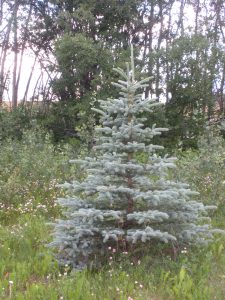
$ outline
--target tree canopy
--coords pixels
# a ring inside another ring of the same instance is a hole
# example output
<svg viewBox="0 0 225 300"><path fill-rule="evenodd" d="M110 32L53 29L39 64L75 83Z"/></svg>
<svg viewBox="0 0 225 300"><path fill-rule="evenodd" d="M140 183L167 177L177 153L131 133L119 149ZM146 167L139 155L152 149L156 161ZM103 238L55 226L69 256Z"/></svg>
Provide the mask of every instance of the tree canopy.
<svg viewBox="0 0 225 300"><path fill-rule="evenodd" d="M82 112L96 118L90 111L90 105L94 105L95 98L113 95L115 91L110 87L110 80L117 80L117 75L113 74L109 66L120 67L122 62L129 58L128 50L130 43L134 44L137 67L148 77L154 76L154 79L145 90L145 95L155 96L161 101L165 102L164 117L171 131L170 138L173 137L175 142L182 141L188 145L195 144L192 140L201 130L201 124L207 119L213 118L216 110L216 117L224 116L224 95L225 61L224 53L225 27L223 20L225 8L224 1L199 0L189 1L134 0L128 1L113 0L63 1L3 0L1 4L0 11L1 40L0 51L0 104L5 100L10 100L14 108L21 102L42 101L47 108L52 107L51 103L58 103L59 108L53 110L54 118L59 118L58 123L63 123L59 112L62 106L67 107L75 106L73 118L79 121ZM33 62L26 84L22 91L21 79L23 76L22 72L28 53L32 54ZM66 132L74 130L74 123L71 119L61 133L62 137ZM36 79L34 75L38 65L41 69L40 76ZM191 124L195 124L200 128L196 131L192 128ZM57 126L51 122L47 125L53 129ZM11 57L12 67L7 63L7 58Z"/></svg>

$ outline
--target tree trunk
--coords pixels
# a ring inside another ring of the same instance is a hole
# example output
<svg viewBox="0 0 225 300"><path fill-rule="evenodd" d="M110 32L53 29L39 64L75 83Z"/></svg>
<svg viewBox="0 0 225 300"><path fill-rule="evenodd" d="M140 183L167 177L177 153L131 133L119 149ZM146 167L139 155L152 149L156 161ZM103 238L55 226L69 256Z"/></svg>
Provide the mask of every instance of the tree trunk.
<svg viewBox="0 0 225 300"><path fill-rule="evenodd" d="M0 27L2 25L3 15L3 8L4 0L1 0L0 3Z"/></svg>
<svg viewBox="0 0 225 300"><path fill-rule="evenodd" d="M14 37L13 41L14 59L13 66L12 85L12 108L14 108L17 106L18 98L17 76L18 57L18 23L17 19L18 13L19 4L18 0L15 0L14 4L13 17L13 27Z"/></svg>
<svg viewBox="0 0 225 300"><path fill-rule="evenodd" d="M4 92L6 88L6 83L5 66L6 60L9 46L9 42L10 34L12 27L12 19L10 19L6 27L6 31L3 42L2 43L0 59L0 106L2 105Z"/></svg>
<svg viewBox="0 0 225 300"><path fill-rule="evenodd" d="M23 104L27 101L28 89L29 91L30 83L34 72L35 64L36 66L37 57L36 55L33 65L32 64L32 68L27 82L25 91L23 99Z"/></svg>
<svg viewBox="0 0 225 300"><path fill-rule="evenodd" d="M29 12L26 21L24 29L24 37L21 49L20 62L19 60L18 72L16 82L16 89L18 92L19 85L21 74L23 60L24 54L26 47L27 40L28 34L28 27L31 16L32 10L32 5L30 5Z"/></svg>

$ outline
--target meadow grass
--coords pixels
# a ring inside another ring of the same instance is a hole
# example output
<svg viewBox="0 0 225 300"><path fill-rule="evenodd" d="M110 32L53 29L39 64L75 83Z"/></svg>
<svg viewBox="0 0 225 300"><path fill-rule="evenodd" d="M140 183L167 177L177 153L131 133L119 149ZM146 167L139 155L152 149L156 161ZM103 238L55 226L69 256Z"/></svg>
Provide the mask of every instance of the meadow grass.
<svg viewBox="0 0 225 300"><path fill-rule="evenodd" d="M59 266L52 250L46 246L51 239L51 229L47 224L48 219L46 215L28 213L17 218L16 224L0 226L0 299L75 299L130 299L203 299L224 299L225 293L225 255L224 251L225 237L219 237L211 244L204 248L191 248L182 250L175 260L163 253L150 255L136 261L127 253L117 253L117 249L109 249L107 266L97 271L92 270L75 272L67 266Z"/></svg>

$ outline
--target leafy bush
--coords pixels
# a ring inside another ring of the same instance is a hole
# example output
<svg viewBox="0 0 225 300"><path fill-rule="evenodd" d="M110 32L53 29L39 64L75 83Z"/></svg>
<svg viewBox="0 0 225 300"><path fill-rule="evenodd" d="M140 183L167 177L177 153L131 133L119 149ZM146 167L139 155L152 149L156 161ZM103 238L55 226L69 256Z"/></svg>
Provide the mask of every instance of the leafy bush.
<svg viewBox="0 0 225 300"><path fill-rule="evenodd" d="M8 214L13 214L17 215L29 212L35 213L37 210L45 214L48 210L55 211L57 206L54 201L56 197L56 184L66 179L70 179L71 168L75 168L67 164L72 150L68 144L61 147L54 146L50 135L38 127L35 129L23 131L21 140L11 139L7 139L1 143L0 152L0 200L1 212L0 217L6 219Z"/></svg>
<svg viewBox="0 0 225 300"><path fill-rule="evenodd" d="M28 129L32 127L32 120L31 111L26 108L27 107L21 106L17 107L11 111L7 109L0 107L0 141L3 141L8 138L19 139L21 139L23 130ZM34 110L33 113L35 113Z"/></svg>
<svg viewBox="0 0 225 300"><path fill-rule="evenodd" d="M80 102L74 101L60 101L55 103L51 103L46 114L40 112L37 116L38 123L52 133L55 142L68 142L73 144L73 146L79 146L82 144L87 144L91 141L92 137L93 125L94 121L93 113L89 104L90 99L87 97Z"/></svg>
<svg viewBox="0 0 225 300"><path fill-rule="evenodd" d="M193 188L200 192L200 196L202 201L208 204L213 204L220 205L224 204L225 200L224 194L225 184L225 142L223 138L220 134L219 128L211 127L207 127L203 136L199 139L198 146L198 150L194 151L189 149L181 154L181 158L179 162L179 167L176 173L178 178L189 183Z"/></svg>

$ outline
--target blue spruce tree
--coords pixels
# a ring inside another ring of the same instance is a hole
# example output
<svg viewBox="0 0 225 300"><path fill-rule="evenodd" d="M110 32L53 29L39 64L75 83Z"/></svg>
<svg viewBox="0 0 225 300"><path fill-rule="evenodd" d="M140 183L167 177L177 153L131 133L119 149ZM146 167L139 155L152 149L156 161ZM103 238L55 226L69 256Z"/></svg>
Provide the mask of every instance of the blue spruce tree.
<svg viewBox="0 0 225 300"><path fill-rule="evenodd" d="M87 175L85 180L81 182L66 183L62 186L71 190L74 196L57 200L63 208L65 218L57 221L54 232L54 239L51 245L58 247L64 262L72 264L76 268L89 264L95 255L104 254L108 246L125 247L135 244L144 244L146 248L155 241L175 244L204 242L212 238L213 231L210 227L210 220L207 216L208 209L214 209L214 206L206 206L192 199L197 193L190 190L187 184L168 180L168 170L175 167L173 158L166 156L162 157L155 153L163 147L152 144L153 137L168 129L155 127L149 128L144 127L145 118L141 117L141 112L150 112L159 103L149 99L143 99L143 90L147 85L149 78L136 82L133 58L131 53L131 65L127 64L126 73L121 69L115 69L123 79L112 85L120 89L120 95L118 99L109 99L105 101L99 100L100 109L95 109L101 116L101 127L95 127L96 143L94 155L83 160L75 160L71 162L80 164ZM147 157L145 163L141 162L138 158L140 153Z"/></svg>

